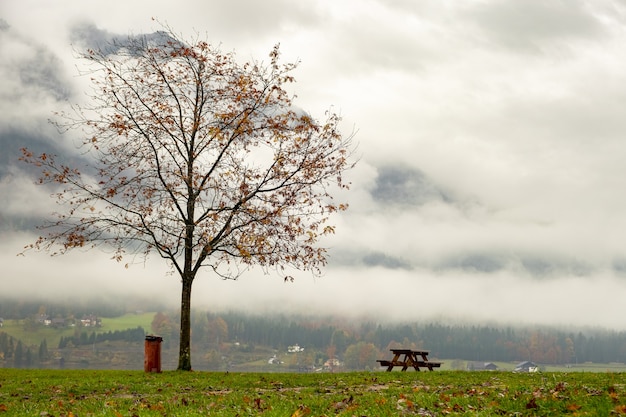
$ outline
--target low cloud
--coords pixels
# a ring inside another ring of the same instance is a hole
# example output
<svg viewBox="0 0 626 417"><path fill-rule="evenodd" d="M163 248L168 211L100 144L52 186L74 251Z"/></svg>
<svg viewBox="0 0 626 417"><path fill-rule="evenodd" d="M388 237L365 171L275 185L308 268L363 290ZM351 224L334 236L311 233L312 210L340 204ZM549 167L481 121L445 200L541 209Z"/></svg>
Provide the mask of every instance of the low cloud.
<svg viewBox="0 0 626 417"><path fill-rule="evenodd" d="M565 276L584 277L590 277L599 270L609 270L611 265L594 265L575 259L568 258L561 255L550 257L544 253L528 254L520 250L519 252L502 253L497 251L491 252L472 252L445 257L435 265L434 269L440 271L458 271L463 273L472 274L478 273L487 275L505 272L514 276L529 277L537 279L558 279Z"/></svg>
<svg viewBox="0 0 626 417"><path fill-rule="evenodd" d="M374 186L371 192L373 199L380 203L393 206L398 204L408 206L419 206L433 201L449 203L452 200L420 170L415 168L392 166L383 166L378 169L378 175Z"/></svg>
<svg viewBox="0 0 626 417"><path fill-rule="evenodd" d="M60 136L46 123L52 112L61 109L66 99L82 100L85 80L74 76L74 48L111 46L142 35L157 36L160 26L145 15L145 9L191 39L198 34L245 58L265 59L272 46L279 41L286 61L301 61L294 87L298 105L318 116L332 104L343 116L346 133L356 127L361 161L349 175L352 187L337 200L349 202L351 209L332 218L337 233L325 241L331 256L323 278L301 274L292 286L253 270L236 282L222 282L204 270L194 289L194 303L214 309L298 310L329 311L398 319L461 318L489 321L593 324L621 328L626 308L619 298L626 290L626 195L623 190L626 118L626 86L622 7L613 1L485 1L460 4L436 1L376 0L358 5L327 0L304 4L280 0L244 5L242 0L214 4L193 0L176 3L131 2L123 15L106 3L63 0L34 7L18 0L5 0L7 12L0 24L0 182L1 260L9 276L22 278L9 286L15 295L38 291L146 291L178 302L178 281L158 258L126 271L98 250L50 260L44 253L14 257L33 236L30 226L55 209L48 190L31 186L32 174L16 160L23 145L76 158L71 137ZM414 298L421 291L428 291L429 297ZM396 289L391 297L381 287Z"/></svg>
<svg viewBox="0 0 626 417"><path fill-rule="evenodd" d="M370 267L378 267L380 266L389 269L401 269L410 270L411 268L410 263L401 258L388 255L384 253L380 252L373 252L368 254L363 257L363 262L365 266Z"/></svg>
<svg viewBox="0 0 626 417"><path fill-rule="evenodd" d="M70 38L72 42L81 46L82 51L90 49L101 52L106 55L113 55L123 50L132 54L134 46L155 45L165 45L175 40L165 31L158 31L147 34L128 34L126 35L114 34L99 28L95 24L88 22L81 22L73 25L70 32Z"/></svg>

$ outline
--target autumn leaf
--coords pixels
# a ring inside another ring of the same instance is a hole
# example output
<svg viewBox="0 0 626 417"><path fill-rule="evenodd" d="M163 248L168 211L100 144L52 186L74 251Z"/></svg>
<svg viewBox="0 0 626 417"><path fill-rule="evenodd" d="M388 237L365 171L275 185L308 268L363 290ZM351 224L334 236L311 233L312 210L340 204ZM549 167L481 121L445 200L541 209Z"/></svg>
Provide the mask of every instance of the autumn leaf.
<svg viewBox="0 0 626 417"><path fill-rule="evenodd" d="M412 410L414 405L412 401L408 399L403 395L401 395L397 402L396 407L396 409L403 411L410 410Z"/></svg>
<svg viewBox="0 0 626 417"><path fill-rule="evenodd" d="M353 400L353 396L351 394L350 397L347 398L332 405L335 410L340 410L346 408L351 404Z"/></svg>
<svg viewBox="0 0 626 417"><path fill-rule="evenodd" d="M311 412L310 408L307 407L303 405L300 405L291 416L292 417L303 417L309 415Z"/></svg>
<svg viewBox="0 0 626 417"><path fill-rule="evenodd" d="M576 411L582 408L583 407L577 404L573 403L574 404L568 404L566 408L569 411Z"/></svg>
<svg viewBox="0 0 626 417"><path fill-rule="evenodd" d="M151 405L149 407L150 410L158 411L162 411L165 409L162 403L160 401L159 403Z"/></svg>
<svg viewBox="0 0 626 417"><path fill-rule="evenodd" d="M4 404L0 404L0 412L4 412L8 411L8 407Z"/></svg>
<svg viewBox="0 0 626 417"><path fill-rule="evenodd" d="M535 398L531 398L531 399L526 405L526 409L534 409L538 408L538 406Z"/></svg>

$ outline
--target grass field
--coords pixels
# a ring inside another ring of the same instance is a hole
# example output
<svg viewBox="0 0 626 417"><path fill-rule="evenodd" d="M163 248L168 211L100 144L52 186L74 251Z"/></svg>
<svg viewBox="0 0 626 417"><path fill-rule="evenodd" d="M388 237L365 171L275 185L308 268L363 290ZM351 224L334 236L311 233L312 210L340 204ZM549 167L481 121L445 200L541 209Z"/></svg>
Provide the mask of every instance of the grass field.
<svg viewBox="0 0 626 417"><path fill-rule="evenodd" d="M97 330L99 332L104 332L120 330L124 330L141 326L149 334L151 330L151 324L155 314L154 312L149 312L145 313L137 313L139 314L132 313L113 318L102 318L102 327Z"/></svg>
<svg viewBox="0 0 626 417"><path fill-rule="evenodd" d="M216 416L423 416L463 415L470 416L558 416L562 415L595 416L626 415L626 375L621 373L551 373L517 374L506 372L463 372L459 371L411 372L362 372L331 374L291 374L182 372L166 372L159 374L148 374L138 371L55 371L0 369L0 416Z"/></svg>

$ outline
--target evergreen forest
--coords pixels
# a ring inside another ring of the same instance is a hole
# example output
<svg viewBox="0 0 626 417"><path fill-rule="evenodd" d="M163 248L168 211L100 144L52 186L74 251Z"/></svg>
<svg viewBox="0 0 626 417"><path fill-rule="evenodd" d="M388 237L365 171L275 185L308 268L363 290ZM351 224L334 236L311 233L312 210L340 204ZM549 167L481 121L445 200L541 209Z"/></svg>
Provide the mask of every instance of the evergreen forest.
<svg viewBox="0 0 626 417"><path fill-rule="evenodd" d="M234 352L241 354L259 352L286 352L295 347L307 353L306 363L316 367L332 358L341 360L347 369L366 369L375 367L375 360L387 355L388 349L398 347L428 350L431 358L457 359L480 362L511 362L527 360L546 365L559 365L593 363L626 363L626 332L599 328L560 328L541 326L507 326L438 322L408 323L378 322L367 319L349 319L337 316L291 315L262 315L243 312L211 312L195 311L192 318L192 346L199 363L203 363L210 368L221 369L220 361ZM28 345L0 329L0 367L34 367L51 359L53 351L63 352L85 346L101 349L104 343L120 342L134 344L139 351L146 334L157 334L163 337L163 348L174 350L178 343L178 313L156 305L155 311L150 328L137 327L115 332L97 328L76 327L70 336L64 336L52 346L44 339L37 345ZM104 302L47 303L9 300L0 300L0 319L7 323L10 319L22 324L24 332L37 332L38 324L36 318L43 310L54 317L78 317L84 314L97 314L104 321L129 312L130 306L148 309L152 307L139 302L114 305Z"/></svg>

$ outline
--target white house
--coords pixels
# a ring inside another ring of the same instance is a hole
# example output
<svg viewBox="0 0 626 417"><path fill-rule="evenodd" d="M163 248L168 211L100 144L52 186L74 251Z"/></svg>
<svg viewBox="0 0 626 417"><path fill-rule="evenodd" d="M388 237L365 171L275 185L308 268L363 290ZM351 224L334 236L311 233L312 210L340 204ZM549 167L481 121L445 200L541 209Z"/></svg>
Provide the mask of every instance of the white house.
<svg viewBox="0 0 626 417"><path fill-rule="evenodd" d="M276 355L274 355L268 360L268 364L276 365L280 365L282 362L278 359Z"/></svg>
<svg viewBox="0 0 626 417"><path fill-rule="evenodd" d="M530 372L528 373L538 372L538 366L534 363L530 361L526 361L519 363L514 370L514 372Z"/></svg>
<svg viewBox="0 0 626 417"><path fill-rule="evenodd" d="M299 346L300 345L296 344L292 346L288 346L288 352L291 353L296 353L303 352L304 350L304 348Z"/></svg>

